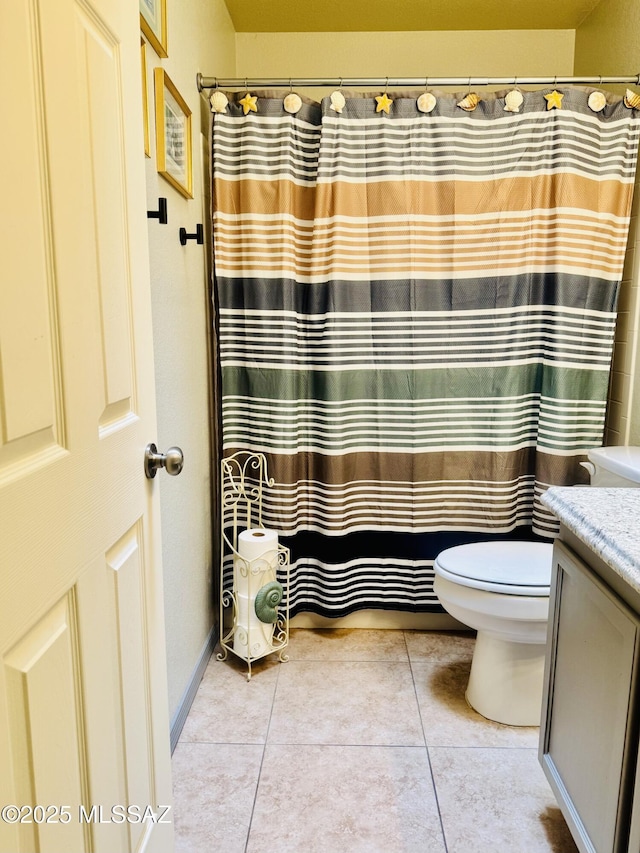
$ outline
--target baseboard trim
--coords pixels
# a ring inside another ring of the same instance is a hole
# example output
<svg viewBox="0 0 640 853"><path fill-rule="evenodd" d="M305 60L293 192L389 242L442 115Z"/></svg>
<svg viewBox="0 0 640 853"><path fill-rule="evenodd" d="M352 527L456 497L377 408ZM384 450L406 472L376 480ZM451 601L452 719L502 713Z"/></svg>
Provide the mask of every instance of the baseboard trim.
<svg viewBox="0 0 640 853"><path fill-rule="evenodd" d="M170 749L173 754L192 704L212 653L218 639L216 626L213 626L204 644L191 677L172 720L170 730Z"/></svg>

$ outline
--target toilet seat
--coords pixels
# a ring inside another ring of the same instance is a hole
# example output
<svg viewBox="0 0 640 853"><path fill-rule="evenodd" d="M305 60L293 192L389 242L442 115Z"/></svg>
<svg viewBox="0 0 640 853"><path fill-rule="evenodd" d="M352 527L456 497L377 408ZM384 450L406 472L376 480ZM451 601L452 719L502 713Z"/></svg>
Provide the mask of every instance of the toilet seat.
<svg viewBox="0 0 640 853"><path fill-rule="evenodd" d="M495 541L474 543L452 547L441 552L434 563L435 572L446 579L461 585L508 595L527 596L549 596L552 565L552 544L523 541Z"/></svg>

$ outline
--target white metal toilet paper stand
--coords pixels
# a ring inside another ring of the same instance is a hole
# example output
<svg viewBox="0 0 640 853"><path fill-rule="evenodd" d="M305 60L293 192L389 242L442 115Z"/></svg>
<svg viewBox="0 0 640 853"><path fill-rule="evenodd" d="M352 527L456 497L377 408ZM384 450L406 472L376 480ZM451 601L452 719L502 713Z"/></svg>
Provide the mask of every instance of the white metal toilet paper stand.
<svg viewBox="0 0 640 853"><path fill-rule="evenodd" d="M221 536L220 575L220 644L222 651L217 654L217 660L225 660L230 652L243 659L248 665L247 682L251 677L252 662L277 651L282 662L289 659L284 652L289 640L289 592L290 550L279 544L275 531L265 529L262 520L264 486L272 487L275 480L267 478L267 464L264 454L240 451L221 461Z"/></svg>

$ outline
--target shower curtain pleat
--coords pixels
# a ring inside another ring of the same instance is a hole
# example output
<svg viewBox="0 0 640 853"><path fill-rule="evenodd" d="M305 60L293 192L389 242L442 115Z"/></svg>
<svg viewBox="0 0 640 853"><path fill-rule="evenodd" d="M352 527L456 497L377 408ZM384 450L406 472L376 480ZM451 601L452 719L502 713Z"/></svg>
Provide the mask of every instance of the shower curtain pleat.
<svg viewBox="0 0 640 853"><path fill-rule="evenodd" d="M374 97L348 97L342 114L333 110L329 98L289 115L281 98L258 96L257 111L246 115L237 101L213 119L213 229L222 393L223 453L264 452L275 486L265 494L264 520L291 549L290 609L338 617L363 608L440 612L433 590L433 559L446 546L491 538L554 537L558 525L538 499L549 485L587 482L580 464L587 450L602 443L618 288L624 259L638 147L638 113L612 94L601 113L586 105L591 89L565 88L561 109L547 109L546 90L525 93L520 113L505 112L505 93L484 96L473 113L456 106L463 95L438 94L434 112L420 113L414 95L393 96L389 114L377 112Z"/></svg>

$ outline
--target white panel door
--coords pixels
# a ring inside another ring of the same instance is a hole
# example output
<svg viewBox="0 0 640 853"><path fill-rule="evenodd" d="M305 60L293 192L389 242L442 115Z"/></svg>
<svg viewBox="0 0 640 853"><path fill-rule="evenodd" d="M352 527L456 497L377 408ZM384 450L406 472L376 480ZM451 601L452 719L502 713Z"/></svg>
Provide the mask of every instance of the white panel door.
<svg viewBox="0 0 640 853"><path fill-rule="evenodd" d="M173 839L157 485L143 476L143 448L156 437L141 109L138 4L129 0L9 0L0 6L0 74L3 81L0 226L0 772L0 853L171 850Z"/></svg>

